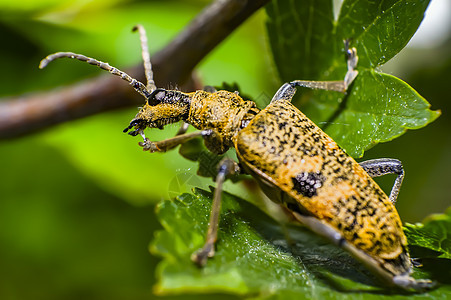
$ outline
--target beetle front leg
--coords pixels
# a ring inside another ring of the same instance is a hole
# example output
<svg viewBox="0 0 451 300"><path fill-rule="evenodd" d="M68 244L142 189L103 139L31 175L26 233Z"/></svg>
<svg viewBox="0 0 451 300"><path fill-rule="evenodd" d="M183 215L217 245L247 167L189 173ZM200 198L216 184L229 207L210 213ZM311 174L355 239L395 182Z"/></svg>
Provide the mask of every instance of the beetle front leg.
<svg viewBox="0 0 451 300"><path fill-rule="evenodd" d="M178 136L185 134L188 129L190 124L185 122L182 122L182 123L175 136L177 137ZM179 144L176 144L172 146L166 148L166 151L170 150L177 146Z"/></svg>
<svg viewBox="0 0 451 300"><path fill-rule="evenodd" d="M379 159L375 159L362 162L360 164L365 171L372 177L377 177L382 176L388 174L396 174L397 177L391 191L389 198L392 203L395 204L405 175L403 167L401 161L396 159L384 158Z"/></svg>
<svg viewBox="0 0 451 300"><path fill-rule="evenodd" d="M209 258L213 257L215 253L215 243L217 239L218 228L219 224L219 218L221 206L221 201L222 187L225 180L228 175L232 175L239 172L239 167L236 162L229 158L224 158L219 164L219 168L218 173L216 179L216 187L213 200L210 217L208 230L207 232L205 245L199 250L192 254L191 258L194 262L200 266L204 266Z"/></svg>
<svg viewBox="0 0 451 300"><path fill-rule="evenodd" d="M179 129L176 134L176 136L178 136L184 134L185 134L188 129L190 124L183 121L180 128Z"/></svg>
<svg viewBox="0 0 451 300"><path fill-rule="evenodd" d="M190 133L184 133L168 139L160 141L154 142L150 141L148 138L144 137L144 142L140 142L139 144L143 149L145 151L150 151L151 153L156 152L165 152L175 147L180 144L182 144L194 138L199 137L205 137L210 135L214 132L211 130L203 130Z"/></svg>

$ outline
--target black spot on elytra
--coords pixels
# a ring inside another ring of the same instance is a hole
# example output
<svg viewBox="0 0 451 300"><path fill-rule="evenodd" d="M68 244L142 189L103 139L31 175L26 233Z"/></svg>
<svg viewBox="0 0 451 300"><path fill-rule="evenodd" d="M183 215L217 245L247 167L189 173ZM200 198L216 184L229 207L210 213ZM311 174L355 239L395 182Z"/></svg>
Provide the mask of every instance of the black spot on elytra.
<svg viewBox="0 0 451 300"><path fill-rule="evenodd" d="M297 191L297 193L309 198L317 195L317 189L320 188L325 180L325 177L320 174L322 173L316 172L304 172L299 174L292 178L293 185L293 189Z"/></svg>

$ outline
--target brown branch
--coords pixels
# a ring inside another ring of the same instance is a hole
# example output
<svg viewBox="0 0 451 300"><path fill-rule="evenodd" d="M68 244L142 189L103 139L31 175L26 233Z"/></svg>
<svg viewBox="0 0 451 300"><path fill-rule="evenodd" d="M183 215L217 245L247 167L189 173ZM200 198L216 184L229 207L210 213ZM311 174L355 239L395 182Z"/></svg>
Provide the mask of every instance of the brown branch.
<svg viewBox="0 0 451 300"><path fill-rule="evenodd" d="M12 138L38 131L59 123L68 121L116 108L142 104L144 99L127 84L112 76L100 76L97 78L88 80L66 87L47 92L34 93L7 99L0 103L0 138ZM193 69L211 50L231 33L238 26L257 10L266 4L270 0L217 0L205 9L169 44L152 58L152 62L157 86L166 86L170 84L181 85L189 80ZM144 80L143 66L136 66L125 71L139 80ZM191 80L191 89L198 88Z"/></svg>

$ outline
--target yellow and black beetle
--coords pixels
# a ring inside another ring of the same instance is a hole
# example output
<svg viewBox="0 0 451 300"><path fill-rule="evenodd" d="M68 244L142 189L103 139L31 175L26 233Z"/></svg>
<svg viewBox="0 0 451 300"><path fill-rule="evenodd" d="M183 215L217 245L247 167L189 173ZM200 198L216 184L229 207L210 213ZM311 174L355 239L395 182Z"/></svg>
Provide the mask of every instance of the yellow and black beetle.
<svg viewBox="0 0 451 300"><path fill-rule="evenodd" d="M254 102L244 100L236 93L222 90L210 92L201 90L191 93L155 88L144 29L137 25L140 32L143 57L146 71L147 86L108 64L82 55L68 52L60 52L50 55L41 61L40 69L56 58L67 57L77 59L97 66L129 82L133 88L146 98L146 103L124 131L134 136L141 135L145 141L138 143L147 152L164 152L193 138L202 137L207 148L215 154L224 154L231 146L235 148L239 163L227 158L219 163L216 187L205 246L192 256L193 261L203 266L214 253L214 245L217 238L222 186L227 176L239 172L252 175L270 199L283 206L298 221L335 244L348 251L389 284L407 289L423 289L433 286L430 280L416 280L410 277L412 266L400 218L394 206L404 174L401 162L394 159L381 159L358 163L344 152L335 142L291 103L297 86L345 92L358 73L355 69L358 60L355 48L349 49L346 44L348 71L344 80L323 82L307 81L293 81L282 85L266 108L259 110ZM158 128L183 120L183 126L175 137L152 143L142 132L147 128ZM391 173L398 175L390 195L386 195L372 178ZM200 131L186 133L188 123Z"/></svg>

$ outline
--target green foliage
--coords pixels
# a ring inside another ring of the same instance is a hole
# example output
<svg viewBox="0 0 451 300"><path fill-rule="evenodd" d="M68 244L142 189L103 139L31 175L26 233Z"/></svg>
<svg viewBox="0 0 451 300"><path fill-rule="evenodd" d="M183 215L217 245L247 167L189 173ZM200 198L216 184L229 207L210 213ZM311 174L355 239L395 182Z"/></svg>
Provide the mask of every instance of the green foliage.
<svg viewBox="0 0 451 300"><path fill-rule="evenodd" d="M374 69L383 64L394 56L405 46L417 29L429 2L424 0L406 1L377 1L373 2L352 0L344 1L337 22L333 18L332 1L306 1L298 2L283 0L276 0L267 6L268 18L267 27L276 67L283 82L297 79L312 80L341 80L346 72L346 65L343 44L343 40L350 40L351 47L356 47L359 58L358 69L360 73L351 88L351 92L345 96L335 93L320 91L313 94L307 91L307 102L301 108L306 115L320 126L352 156L361 157L365 150L380 142L389 141L401 135L408 129L415 129L423 127L437 118L440 112L429 110L430 104L407 84L399 79L378 72Z"/></svg>
<svg viewBox="0 0 451 300"><path fill-rule="evenodd" d="M2 141L0 147L0 245L0 299L149 299L157 257L146 254L146 247L152 233L162 227L156 220L151 204L212 183L194 175L196 166L174 151L163 154L151 154L140 151L137 140L120 133L136 113L136 109L107 113L57 126L45 132L11 141ZM253 206L226 194L217 255L204 270L196 269L189 260L190 253L203 244L210 204L210 193L198 191L193 195L184 195L173 203L166 201L159 206L159 218L165 229L158 233L151 250L164 258L157 270L159 280L155 290L161 294L181 294L186 299L186 292L206 294L205 298L230 298L232 294L252 297L287 298L340 298L347 295L357 298L377 298L393 292L382 289L368 272L346 254L301 228L284 229ZM0 92L3 97L60 86L103 72L90 66L72 61L56 62L43 71L37 68L40 59L54 51L73 51L95 57L121 68L140 63L139 39L129 31L138 22L148 30L151 53L155 53L177 34L210 0L133 1L115 0L78 1L30 0L0 2L0 34L5 42L0 49L0 61L5 74L0 82ZM373 135L382 141L392 134L399 135L405 127L420 127L438 115L427 110L427 103L405 84L394 78L376 73L374 67L389 59L403 47L421 19L426 2L407 1L409 8L401 12L403 1L383 5L393 14L380 14L380 9L369 7L363 10L366 1L355 2L345 1L343 10L353 17L340 20L347 32L340 33L332 18L329 1L310 2L304 11L288 9L280 12L313 13L310 18L298 18L310 28L307 35L321 39L299 38L307 42L296 48L299 42L290 35L290 26L299 35L291 17L278 22L287 30L287 44L274 51L276 59L287 59L275 66L293 74L281 79L341 79L345 71L345 61L340 36L354 38L352 45L358 47L360 75L353 88L356 92L368 87L368 76L375 82L370 93L380 93L379 83L388 82L396 91L385 90L382 105L370 95L357 93L355 97L370 100L376 111L388 108L396 112L390 134L369 130L377 123L351 124L361 115L346 108L353 103L360 105L351 95L340 103L341 94L314 94L302 107L306 114L340 141L340 131L333 135L332 129L341 123L364 127L367 134L348 136L353 146L342 145L351 152L360 153ZM265 105L277 88L265 48L262 22L265 16L260 12L215 49L197 69L205 84L215 85L223 81L235 82L261 106ZM450 165L440 161L441 172L437 172L437 162L447 150L444 125L441 133L436 130L409 144L407 152L402 138L400 153L413 155L401 197L407 194L422 198L417 188L427 185L427 196L440 180L425 182L432 174L444 181ZM420 245L412 247L412 255L423 258L424 267L415 271L416 276L434 279L443 284L437 291L415 297L446 298L449 294L449 259L443 258L446 253L426 244L438 245L437 239L421 231L423 239ZM427 73L428 87L434 90L434 105L447 98L449 77ZM399 203L414 207L406 217L411 219L432 209L429 201L418 211L418 203L407 197ZM162 131L154 130L148 133L150 138L158 140L172 136L178 128L174 125ZM371 38L384 39L384 50L376 52ZM447 185L432 190L435 194L448 199ZM400 34L394 38L384 31L379 37L372 34L391 28ZM409 115L404 124L398 119L400 106ZM246 199L260 195L252 190L248 196L241 190L235 193ZM283 54L296 50L303 49L296 60ZM418 238L406 225L411 245ZM362 21L370 35L357 31ZM393 22L404 22L396 27L379 27ZM364 105L363 120L368 119L368 106ZM410 171L417 165L426 166L426 170ZM207 175L214 175L214 167L207 167ZM399 97L409 99L405 108ZM344 111L334 119L338 107ZM308 1L290 1L302 5ZM191 157L197 156L192 147ZM359 294L360 289L371 292ZM381 122L392 122L384 117ZM393 146L388 153L393 156Z"/></svg>
<svg viewBox="0 0 451 300"><path fill-rule="evenodd" d="M121 132L137 111L137 107L126 110L106 113L59 125L37 134L0 142L0 299L147 299L152 297L151 290L157 258L148 254L147 247L154 230L160 227L153 214L153 203L189 191L193 186L202 187L211 182L195 176L194 164L180 156L177 151L154 155L141 151L137 144L139 140ZM0 1L0 35L5 42L0 49L0 62L5 75L0 82L0 96L6 101L6 97L56 88L98 75L111 76L89 65L69 60L55 62L43 71L38 69L39 61L48 54L58 51L72 51L98 58L122 69L141 62L139 39L130 29L137 23L143 24L148 31L150 52L154 54L175 36L210 0L183 1L108 1L102 0L65 2L50 0L33 0L25 2ZM263 55L245 55L235 57L242 47L254 52L264 47L248 36L262 35L261 18L253 19L203 62L198 70L206 84L215 84L224 80L236 80L255 93L265 86L265 79L249 76L256 70L264 70ZM178 124L147 133L152 139L159 140L175 134ZM181 182L185 175L190 175L189 180Z"/></svg>
<svg viewBox="0 0 451 300"><path fill-rule="evenodd" d="M149 294L149 281L152 277L157 260L148 254L146 247L151 236L147 229L158 226L157 221L149 217L153 212L153 207L133 207L117 196L106 192L70 164L61 152L40 140L40 136L0 144L1 162L0 207L0 298L5 300L14 299L118 299L145 299Z"/></svg>
<svg viewBox="0 0 451 300"><path fill-rule="evenodd" d="M428 3L419 1L404 5L399 2L375 4L361 1L344 1L337 23L333 19L331 1L297 2L280 0L272 2L267 8L269 18L267 27L276 67L283 82L299 79L337 80L343 78L346 71L346 62L343 53L343 40L351 39L351 46L357 47L360 60L358 68L359 74L349 93L343 97L337 93L325 92L307 93L303 109L306 114L319 124L352 155L356 157L362 156L364 151L377 143L391 140L401 135L408 129L415 129L423 127L437 118L440 113L429 110L430 104L407 84L396 77L377 72L375 68L386 62L401 50L408 42L420 23ZM189 258L192 253L203 245L207 226L211 196L198 190L192 195L183 195L173 202L165 201L159 207L158 215L165 229L159 232L152 246L153 252L164 257L159 270L159 282L155 290L162 294L180 293L184 292L199 293L218 291L259 298L283 299L318 298L330 299L341 298L344 291L351 298L361 298L363 292L366 298L404 298L403 292L388 290L381 285L377 285L377 280L347 255L304 229L279 227L269 218L252 206L229 195L225 196L217 254L203 270L195 267ZM415 272L414 276L422 278L432 278L447 285L446 277L441 276L443 261L427 261L427 268ZM191 154L202 153L200 144L181 148L182 152L195 159ZM430 293L432 297L451 296L450 287L446 286ZM200 161L199 173L205 174L205 164ZM287 245L287 237L297 244ZM415 294L412 298L424 296Z"/></svg>
<svg viewBox="0 0 451 300"><path fill-rule="evenodd" d="M160 294L223 292L260 299L342 299L344 292L349 299L424 299L424 294L408 294L399 290L388 289L346 253L305 229L298 227L284 227L263 213L255 206L230 194L224 193L216 256L209 260L205 268L199 268L190 261L190 254L203 246L206 229L208 225L212 194L201 190L195 190L193 194L185 194L172 201L164 201L158 205L157 215L165 230L158 231L151 247L152 252L165 258L160 264L157 273L159 280L155 289ZM449 275L441 273L442 260L428 261L428 270L419 272L415 271L413 275L420 278L433 278L440 283L449 283ZM451 297L451 285L445 285L428 293L428 297L435 299Z"/></svg>
<svg viewBox="0 0 451 300"><path fill-rule="evenodd" d="M444 214L432 215L423 221L423 224L405 224L405 231L409 238L409 245L419 247L435 251L436 252L432 257L451 259L451 207Z"/></svg>

